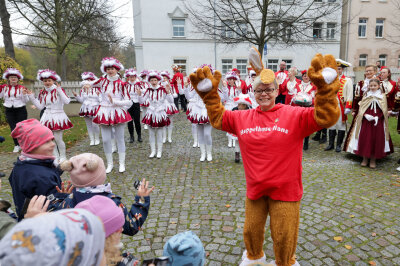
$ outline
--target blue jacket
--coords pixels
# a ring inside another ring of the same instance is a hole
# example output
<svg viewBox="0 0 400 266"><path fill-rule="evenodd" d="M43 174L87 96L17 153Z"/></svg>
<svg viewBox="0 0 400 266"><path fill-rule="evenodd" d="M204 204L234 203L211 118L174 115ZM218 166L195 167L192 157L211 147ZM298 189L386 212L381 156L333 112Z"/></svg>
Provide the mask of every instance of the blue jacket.
<svg viewBox="0 0 400 266"><path fill-rule="evenodd" d="M66 198L59 198L50 203L49 210L54 211L67 208L74 208L78 203L91 198L92 197L98 195L106 196L114 201L116 205L122 208L125 218L125 222L122 233L127 235L132 236L138 233L147 218L149 210L150 204L150 197L143 197L144 201L145 202L141 202L141 197L135 195L135 203L132 204L130 212L126 207L121 201L121 197L118 196L112 193L105 192L95 193L82 193L74 189L72 193Z"/></svg>
<svg viewBox="0 0 400 266"><path fill-rule="evenodd" d="M58 195L56 188L56 186L61 187L61 174L64 173L53 165L53 160L48 159L44 160L26 160L22 161L18 158L10 175L9 180L12 190L14 203L16 208L16 213L19 221L23 219L23 207L26 200L30 200L34 195L43 195L47 196L51 194Z"/></svg>

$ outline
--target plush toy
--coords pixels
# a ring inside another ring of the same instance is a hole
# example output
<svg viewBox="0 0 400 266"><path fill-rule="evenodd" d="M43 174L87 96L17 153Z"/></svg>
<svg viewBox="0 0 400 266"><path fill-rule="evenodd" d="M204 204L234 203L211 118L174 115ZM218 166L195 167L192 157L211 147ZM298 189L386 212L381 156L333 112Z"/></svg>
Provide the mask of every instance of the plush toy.
<svg viewBox="0 0 400 266"><path fill-rule="evenodd" d="M238 140L242 147L252 147L243 150L242 155L247 187L245 209L245 223L243 233L246 250L243 255L243 259L240 265L250 265L254 263L267 263L263 248L266 219L270 215L270 224L271 234L274 244L275 264L281 266L299 265L295 258L295 254L300 218L300 202L303 191L301 177L302 139L318 130L334 125L339 118L340 112L337 100L337 92L340 86L337 76L335 58L330 55L323 56L318 53L312 61L309 70L309 77L318 88L315 98L315 107L305 108L279 104L275 104L275 99L278 95L278 87L273 70L264 68L260 55L256 49L252 48L250 52L249 61L257 75L252 86L258 95L259 104L258 108L237 112L226 110L222 104L218 92L218 87L222 74L217 70L213 76L208 67L198 69L196 73L190 75L191 83L205 103L211 124L216 128L238 136ZM270 90L266 93L270 96L263 99L264 90L259 94L260 86ZM278 167L283 165L290 165L290 167Z"/></svg>

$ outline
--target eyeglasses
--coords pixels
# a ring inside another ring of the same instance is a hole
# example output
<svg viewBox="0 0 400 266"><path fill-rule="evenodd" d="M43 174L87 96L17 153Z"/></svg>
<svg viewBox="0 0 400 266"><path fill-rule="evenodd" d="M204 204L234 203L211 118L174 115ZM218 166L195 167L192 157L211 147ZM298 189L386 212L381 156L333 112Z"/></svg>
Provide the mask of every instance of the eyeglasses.
<svg viewBox="0 0 400 266"><path fill-rule="evenodd" d="M254 94L262 95L263 93L267 93L265 94L269 95L276 89L266 88L268 89L261 90L257 90L253 91L256 93Z"/></svg>

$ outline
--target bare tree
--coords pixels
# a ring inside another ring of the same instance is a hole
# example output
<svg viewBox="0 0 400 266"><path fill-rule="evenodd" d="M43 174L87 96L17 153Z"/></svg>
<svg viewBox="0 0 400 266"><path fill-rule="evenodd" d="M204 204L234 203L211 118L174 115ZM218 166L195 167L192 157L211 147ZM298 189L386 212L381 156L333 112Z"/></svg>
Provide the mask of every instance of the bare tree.
<svg viewBox="0 0 400 266"><path fill-rule="evenodd" d="M329 0L327 1L317 0L219 0L206 0L202 1L193 1L189 4L185 3L185 7L190 16L191 21L196 28L196 33L201 33L220 42L233 45L243 42L248 42L257 46L260 53L262 54L264 44L268 42L276 42L291 45L299 42L313 40L318 40L322 38L323 26L321 22L330 17L334 21L341 21L335 16L341 9L342 1L336 0Z"/></svg>
<svg viewBox="0 0 400 266"><path fill-rule="evenodd" d="M5 48L5 54L15 59L15 55L13 42L12 37L12 32L10 26L10 15L7 9L6 5L5 0L0 0L0 15L2 26L2 30L3 40Z"/></svg>
<svg viewBox="0 0 400 266"><path fill-rule="evenodd" d="M28 0L9 0L13 7L21 16L29 22L31 28L26 30L18 30L14 29L15 32L43 40L42 45L37 47L54 50L56 55L56 70L64 79L66 76L65 51L69 45L74 44L74 42L84 37L90 37L82 34L86 31L97 30L93 26L94 22L103 19L107 19L114 10L108 0L36 0L32 1ZM108 23L108 27L114 27L114 23ZM75 44L80 44L79 40ZM118 41L114 39L109 41Z"/></svg>

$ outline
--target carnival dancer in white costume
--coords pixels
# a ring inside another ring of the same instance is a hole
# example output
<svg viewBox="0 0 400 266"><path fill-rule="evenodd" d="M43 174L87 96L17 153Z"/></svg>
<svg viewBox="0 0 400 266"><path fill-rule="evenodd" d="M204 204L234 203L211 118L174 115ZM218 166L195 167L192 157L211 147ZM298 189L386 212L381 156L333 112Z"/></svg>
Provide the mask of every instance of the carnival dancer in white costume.
<svg viewBox="0 0 400 266"><path fill-rule="evenodd" d="M247 86L247 90L246 93L250 98L252 103L252 107L254 108L258 107L258 103L257 103L255 98L253 86L254 80L256 77L256 72L252 69L250 69L248 75L248 76L245 81Z"/></svg>
<svg viewBox="0 0 400 266"><path fill-rule="evenodd" d="M225 102L225 109L227 110L231 110L237 106L237 105L234 100L234 98L239 96L242 92L242 90L240 87L236 86L236 82L241 80L240 79L236 72L232 71L226 73L225 79L223 82L222 96L221 98L222 102ZM235 147L235 144L233 136L228 133L227 132L228 142L228 147Z"/></svg>
<svg viewBox="0 0 400 266"><path fill-rule="evenodd" d="M149 129L149 140L151 151L150 158L154 158L156 151L156 142L157 144L157 158L161 158L163 145L162 139L163 127L170 125L170 120L165 111L166 107L165 101L166 99L172 104L174 100L171 92L171 88L168 83L166 89L159 83L162 79L161 75L155 71L149 71L148 77L148 81L150 84L145 93L139 97L140 104L149 100L149 106L145 115L142 121L144 124L148 125Z"/></svg>
<svg viewBox="0 0 400 266"><path fill-rule="evenodd" d="M12 132L15 128L17 123L27 119L27 115L26 104L29 100L28 96L23 93L26 88L18 83L23 80L23 76L19 70L15 68L8 68L3 74L3 79L7 80L7 84L1 85L0 88L0 99L3 98L6 118ZM13 139L15 145L13 152L16 153L20 151L21 149L18 142L16 138Z"/></svg>
<svg viewBox="0 0 400 266"><path fill-rule="evenodd" d="M78 96L74 91L73 93L78 102L82 103L80 110L79 115L84 118L87 128L88 134L90 141L90 146L97 145L100 143L100 128L98 124L93 123L93 118L98 108L100 101L100 90L97 88L93 88L90 86L90 82L98 79L93 72L84 72L81 76L83 81L81 83L82 88ZM89 85L90 87L83 88L84 85Z"/></svg>
<svg viewBox="0 0 400 266"><path fill-rule="evenodd" d="M143 94L144 94L149 86L150 86L147 80L148 70L142 70L140 73L140 78L141 80L139 81L142 93ZM144 117L147 111L147 109L149 105L149 99L147 99L147 100L140 104L142 111L142 118ZM148 125L144 124L144 129L148 129Z"/></svg>
<svg viewBox="0 0 400 266"><path fill-rule="evenodd" d="M127 110L132 117L133 121L128 122L128 129L130 136L129 142L132 143L134 142L134 133L133 131L135 127L139 142L142 142L141 133L140 110L139 97L138 90L141 90L140 82L137 79L137 74L135 69L131 68L126 70L124 76L126 80L125 86L126 90L129 95L132 102L132 106Z"/></svg>
<svg viewBox="0 0 400 266"><path fill-rule="evenodd" d="M56 158L55 162L62 162L66 160L66 146L63 140L63 131L74 127L64 111L63 106L70 103L70 99L65 92L60 86L58 82L61 82L61 79L57 73L49 69L45 69L43 70L39 70L37 76L37 80L42 81L45 88L40 91L37 100L31 91L27 90L24 93L28 94L30 101L40 110L46 108L40 120L41 124L49 128L53 133L56 145L54 152Z"/></svg>
<svg viewBox="0 0 400 266"><path fill-rule="evenodd" d="M192 128L192 134L194 142L192 147L194 148L199 147L198 144L198 140L197 123L192 123L191 119L192 117L191 112L193 107L196 103L198 99L194 96L197 95L197 94L193 87L191 86L189 77L188 78L184 80L184 88L181 88L181 86L178 86L179 92L180 94L184 94L188 102L187 107L186 115L188 120L191 122ZM177 81L180 82L180 80Z"/></svg>
<svg viewBox="0 0 400 266"><path fill-rule="evenodd" d="M167 139L167 134L168 136L168 143L172 143L173 120L174 115L178 113L180 113L179 112L175 104L169 102L166 98L165 102L166 106L166 112L170 120L170 125L166 127L163 128L163 143L165 143ZM168 71L163 71L159 74L162 76L163 80L161 84L164 88L168 86L166 85L171 85L170 80L170 75Z"/></svg>
<svg viewBox="0 0 400 266"><path fill-rule="evenodd" d="M196 132L194 134L195 141L197 140L201 151L200 161L205 161L206 158L208 161L212 161L212 138L211 134L212 130L212 127L209 121L207 110L202 100L191 85L186 81L183 91L187 100L189 101L188 112L187 118L192 124L192 133L193 131L193 125L195 125ZM207 66L214 72L214 69L209 65L201 65L200 68ZM196 73L197 69L196 67L193 71L193 73ZM195 136L199 138L197 139L195 137Z"/></svg>
<svg viewBox="0 0 400 266"><path fill-rule="evenodd" d="M97 111L93 120L93 122L100 125L102 133L103 146L107 162L107 167L106 172L109 173L113 170L112 145L112 131L114 128L115 141L116 139L119 158L119 172L125 172L125 140L124 138L125 124L132 120L132 119L127 110L132 104L127 93L126 94L124 83L120 78L118 71L123 70L123 66L115 57L110 57L108 58L103 58L100 69L106 75L92 82L92 86L100 88L101 101Z"/></svg>

